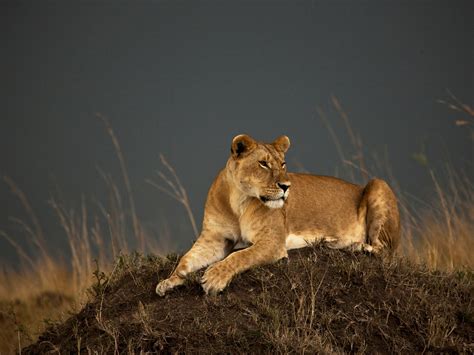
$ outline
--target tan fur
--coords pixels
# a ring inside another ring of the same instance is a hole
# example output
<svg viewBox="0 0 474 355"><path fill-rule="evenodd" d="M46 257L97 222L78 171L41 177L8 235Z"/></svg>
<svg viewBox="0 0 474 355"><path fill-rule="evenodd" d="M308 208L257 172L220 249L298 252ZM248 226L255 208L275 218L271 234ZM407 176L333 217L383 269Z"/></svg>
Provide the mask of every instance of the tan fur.
<svg viewBox="0 0 474 355"><path fill-rule="evenodd" d="M378 252L384 249L393 251L399 243L399 214L396 199L391 189L383 180L373 179L364 187L332 177L287 173L284 162L285 154L290 144L288 137L282 136L270 144L258 142L246 135L240 135L233 138L230 156L225 167L218 175L211 187L206 201L202 232L193 246L182 258L171 276L157 285L156 291L161 297L168 291L183 283L187 274L210 265L202 279L202 286L206 293L214 294L223 290L235 275L254 266L274 262L287 256L287 250L306 246L317 241L323 241L333 248L346 248ZM247 248L232 252L236 246L249 245Z"/></svg>

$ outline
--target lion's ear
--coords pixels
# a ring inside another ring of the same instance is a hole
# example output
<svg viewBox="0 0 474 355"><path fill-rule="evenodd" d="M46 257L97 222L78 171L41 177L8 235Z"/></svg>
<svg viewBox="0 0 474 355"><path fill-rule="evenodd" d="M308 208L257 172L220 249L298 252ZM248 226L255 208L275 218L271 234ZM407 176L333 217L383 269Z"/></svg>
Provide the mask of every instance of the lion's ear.
<svg viewBox="0 0 474 355"><path fill-rule="evenodd" d="M234 157L239 157L249 152L256 146L256 141L248 135L242 134L233 138L231 148L231 152Z"/></svg>
<svg viewBox="0 0 474 355"><path fill-rule="evenodd" d="M279 151L283 153L286 153L290 146L290 141L288 137L284 135L279 137L272 143L275 148Z"/></svg>

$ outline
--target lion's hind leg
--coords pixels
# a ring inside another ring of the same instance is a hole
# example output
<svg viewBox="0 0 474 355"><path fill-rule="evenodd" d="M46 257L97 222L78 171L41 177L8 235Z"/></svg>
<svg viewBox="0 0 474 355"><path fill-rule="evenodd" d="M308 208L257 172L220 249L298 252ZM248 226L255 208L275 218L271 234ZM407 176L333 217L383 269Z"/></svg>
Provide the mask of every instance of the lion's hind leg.
<svg viewBox="0 0 474 355"><path fill-rule="evenodd" d="M367 239L368 244L373 247L373 252L379 252L385 249L393 251L397 248L400 238L400 225L399 212L395 195L387 183L380 179L373 179L366 185L359 208L366 211Z"/></svg>
<svg viewBox="0 0 474 355"><path fill-rule="evenodd" d="M362 241L356 241L349 239L350 240L339 239L327 238L324 242L329 248L334 249L343 249L354 252L366 252L370 253L374 252L374 248L370 245Z"/></svg>

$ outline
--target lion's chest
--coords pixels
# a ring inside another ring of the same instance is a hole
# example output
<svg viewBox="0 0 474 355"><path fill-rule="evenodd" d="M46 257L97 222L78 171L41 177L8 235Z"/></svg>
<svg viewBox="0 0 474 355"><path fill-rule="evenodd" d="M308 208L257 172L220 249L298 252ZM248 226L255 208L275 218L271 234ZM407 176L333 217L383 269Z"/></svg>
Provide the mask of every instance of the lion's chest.
<svg viewBox="0 0 474 355"><path fill-rule="evenodd" d="M251 245L264 240L268 242L272 242L272 244L285 243L286 231L284 223L284 218L280 215L280 211L272 211L268 214L266 206L262 211L259 210L255 213L244 214L240 219L240 236L239 240L242 244Z"/></svg>
<svg viewBox="0 0 474 355"><path fill-rule="evenodd" d="M255 243L257 239L256 236L256 231L254 225L254 223L241 223L240 228L240 235L238 239L238 241L240 244L248 246Z"/></svg>

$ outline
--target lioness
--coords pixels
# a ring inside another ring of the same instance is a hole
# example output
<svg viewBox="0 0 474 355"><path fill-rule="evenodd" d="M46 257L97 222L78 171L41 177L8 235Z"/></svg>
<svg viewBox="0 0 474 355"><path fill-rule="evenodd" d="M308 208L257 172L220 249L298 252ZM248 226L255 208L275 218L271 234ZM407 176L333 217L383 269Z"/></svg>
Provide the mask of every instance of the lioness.
<svg viewBox="0 0 474 355"><path fill-rule="evenodd" d="M238 135L232 141L231 154L224 169L218 174L209 191L205 208L202 232L192 247L181 259L171 276L157 284L156 293L161 296L175 287L182 284L188 274L211 264L202 277L202 287L207 294L215 294L223 290L235 275L254 266L274 262L287 256L287 250L304 247L318 241L327 242L330 247L378 252L385 248L393 251L399 243L400 233L399 213L395 196L385 181L373 178L366 186L360 186L332 177L305 174L287 173L285 158L290 142L288 136L281 136L270 144L259 142L247 135ZM246 245L249 247L231 253L237 245Z"/></svg>

